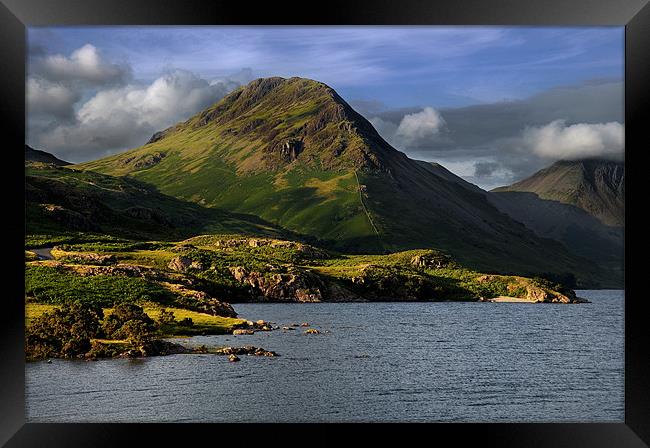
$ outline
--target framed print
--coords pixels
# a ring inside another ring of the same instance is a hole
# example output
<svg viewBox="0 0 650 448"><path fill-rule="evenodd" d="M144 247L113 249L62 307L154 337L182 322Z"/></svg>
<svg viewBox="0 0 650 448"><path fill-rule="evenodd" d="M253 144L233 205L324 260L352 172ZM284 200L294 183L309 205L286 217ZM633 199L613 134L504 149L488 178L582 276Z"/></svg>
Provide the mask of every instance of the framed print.
<svg viewBox="0 0 650 448"><path fill-rule="evenodd" d="M310 437L336 440L336 423L381 434L400 423L466 442L477 439L507 446L645 446L650 438L647 383L648 358L639 265L629 261L637 247L639 221L629 215L640 199L640 148L647 147L649 5L646 1L492 2L331 2L312 13L303 5L235 5L222 2L2 1L3 120L7 128L5 190L10 203L8 252L24 258L7 263L8 295L4 313L2 442L10 446L71 445L114 446L139 438L181 442L178 423L209 438L222 428L251 438L275 429L267 424L294 423Z"/></svg>

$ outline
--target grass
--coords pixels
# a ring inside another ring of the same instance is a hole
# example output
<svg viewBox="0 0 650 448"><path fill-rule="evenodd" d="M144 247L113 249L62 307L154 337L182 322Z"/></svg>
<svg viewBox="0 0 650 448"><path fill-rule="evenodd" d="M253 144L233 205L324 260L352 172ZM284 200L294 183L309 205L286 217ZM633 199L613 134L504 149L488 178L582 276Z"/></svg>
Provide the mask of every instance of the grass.
<svg viewBox="0 0 650 448"><path fill-rule="evenodd" d="M84 303L92 304L104 307L112 305L117 302L131 302L152 301L165 304L173 303L173 297L165 288L154 282L137 277L114 276L108 275L81 276L58 267L38 263L26 264L25 273L25 295L40 303L60 304L70 301L78 300Z"/></svg>
<svg viewBox="0 0 650 448"><path fill-rule="evenodd" d="M334 282L358 294L379 300L407 298L421 300L475 300L505 295L525 298L528 285L534 285L517 276L486 275L460 265L444 252L432 250L413 250L381 255L356 255L328 252L303 243L264 238L226 235L202 235L179 242L140 242L112 241L62 245L60 250L52 252L59 261L72 260L67 255L91 250L97 253L114 255L118 263L156 269L155 279L106 275L82 276L75 271L83 272L84 266L69 265L69 269L50 265L46 262L28 263L26 269L26 293L37 302L57 304L76 299L106 307L118 302L157 303L161 306L201 310L192 299L183 298L170 291L162 282L169 281L165 275L181 275L194 284L193 288L230 302L249 300L249 286L238 282L231 272L231 267L243 267L249 272L257 272L267 279L272 275L310 271L326 283ZM195 265L182 273L169 273L169 261L180 256L187 258ZM417 257L442 262L444 266L435 269L413 266L412 261ZM550 285L540 285L551 290Z"/></svg>
<svg viewBox="0 0 650 448"><path fill-rule="evenodd" d="M162 140L122 154L97 161L81 164L76 167L116 175L128 175L158 187L162 193L208 206L256 215L268 221L300 233L314 235L323 240L339 241L358 240L367 235L374 235L360 202L352 168L345 157L331 159L330 163L341 163L340 169L324 170L319 167L322 153L335 151L328 146L340 144L339 139L315 141L305 146L304 156L311 161L305 164L293 164L286 170L268 169L266 163L270 160L260 156L270 141L252 132L250 141L243 135L233 136L227 132L235 123L221 124L214 122L204 126L197 126L199 119L197 115L181 125ZM282 88L288 102L267 101L258 106L250 113L233 114L233 121L243 128L255 120L270 120L277 116L282 118L274 130L279 133L273 140L287 139L325 108L335 106L324 86L313 83L293 82ZM135 169L132 162L157 152L167 154L160 162L146 169ZM341 131L330 122L324 132L338 135ZM348 145L358 144L357 140L352 136L346 139ZM178 176L179 170L189 175Z"/></svg>
<svg viewBox="0 0 650 448"><path fill-rule="evenodd" d="M255 216L227 212L216 208L206 208L198 204L163 194L154 187L130 177L118 177L90 171L83 171L71 167L31 166L26 167L26 214L27 230L26 247L42 247L55 244L127 239L134 240L159 239L164 240L185 238L203 230L270 235L283 235L283 230Z"/></svg>
<svg viewBox="0 0 650 448"><path fill-rule="evenodd" d="M25 307L25 323L27 327L33 319L40 317L45 313L53 311L58 306L50 304L32 303L27 303Z"/></svg>
<svg viewBox="0 0 650 448"><path fill-rule="evenodd" d="M186 318L192 319L193 325L189 327L176 324L166 325L161 332L161 337L184 336L188 336L200 334L228 334L240 324L244 322L242 319L213 316L208 314L196 312L184 309L169 307L165 307L166 310L173 312L176 320L179 321ZM30 324L32 320L54 310L58 306L50 304L27 303L25 310L25 322L26 326ZM146 314L155 320L157 320L163 307L155 304L146 304L143 308ZM111 314L113 310L112 308L104 308L104 313L105 317Z"/></svg>
<svg viewBox="0 0 650 448"><path fill-rule="evenodd" d="M120 176L156 187L163 194L187 205L188 201L206 208L257 216L263 221L254 229L226 216L211 220L210 232L232 231L238 233L263 232L271 227L313 237L319 244L345 252L384 253L417 248L439 248L449 251L464 265L478 270L527 275L575 273L583 284L593 284L609 275L594 264L570 254L563 245L541 240L531 231L499 212L483 196L432 172L417 162L403 159L363 120L341 103L333 92L320 83L292 78L282 82L269 95L263 84L253 85L226 97L206 110L175 126L160 140L120 154L78 165L73 168ZM303 138L304 147L297 160L283 160L274 147L297 137ZM160 161L144 168L136 163L157 153L166 154ZM103 193L108 195L117 186L110 183ZM202 120L211 113L215 115L210 121ZM208 232L207 223L199 231Z"/></svg>
<svg viewBox="0 0 650 448"><path fill-rule="evenodd" d="M246 321L242 319L232 318L211 315L178 308L168 307L165 310L173 312L176 321L188 318L192 319L193 325L189 327L173 324L165 327L163 331L165 336L180 335L210 334L225 334L230 333L239 325ZM151 306L145 306L144 309L147 314L156 320L160 313L161 307Z"/></svg>

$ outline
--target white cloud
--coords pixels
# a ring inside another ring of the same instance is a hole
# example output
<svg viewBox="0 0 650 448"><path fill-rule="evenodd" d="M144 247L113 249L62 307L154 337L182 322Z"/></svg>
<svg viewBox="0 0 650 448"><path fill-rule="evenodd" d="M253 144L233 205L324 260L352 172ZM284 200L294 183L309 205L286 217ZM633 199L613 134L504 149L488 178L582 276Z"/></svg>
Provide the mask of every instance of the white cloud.
<svg viewBox="0 0 650 448"><path fill-rule="evenodd" d="M446 130L446 125L445 121L438 111L430 107L426 107L420 111L404 115L398 124L380 117L373 117L369 119L370 122L381 136L392 145L399 149L406 150L416 148L426 147L440 140L442 131Z"/></svg>
<svg viewBox="0 0 650 448"><path fill-rule="evenodd" d="M130 66L111 63L104 60L96 47L89 43L72 52L69 57L62 55L50 55L36 61L35 66L35 73L44 78L53 81L69 83L79 81L94 85L101 85L125 82L130 76Z"/></svg>
<svg viewBox="0 0 650 448"><path fill-rule="evenodd" d="M405 146L420 146L425 143L429 142L431 138L435 138L444 126L445 122L440 113L430 107L425 107L421 112L405 115L401 121L396 131L395 135L397 139L402 141Z"/></svg>
<svg viewBox="0 0 650 448"><path fill-rule="evenodd" d="M619 159L623 157L624 141L624 126L618 122L614 122L591 124L580 123L567 126L564 120L556 120L542 127L530 127L524 130L522 138L524 145L532 150L534 154L547 159L557 159L572 160L597 157Z"/></svg>
<svg viewBox="0 0 650 448"><path fill-rule="evenodd" d="M74 161L86 160L105 155L124 149L144 144L153 132L164 129L194 114L219 100L239 84L231 82L221 82L211 83L190 72L177 70L163 75L148 85L140 86L132 85L99 91L78 109L75 124L62 124L38 136L35 144L53 151Z"/></svg>

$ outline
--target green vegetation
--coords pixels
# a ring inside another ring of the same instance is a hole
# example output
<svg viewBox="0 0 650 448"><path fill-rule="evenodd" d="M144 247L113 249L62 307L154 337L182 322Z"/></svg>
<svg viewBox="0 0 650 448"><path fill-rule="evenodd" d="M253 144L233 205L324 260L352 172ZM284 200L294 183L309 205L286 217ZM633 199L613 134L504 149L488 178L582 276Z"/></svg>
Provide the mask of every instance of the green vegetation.
<svg viewBox="0 0 650 448"><path fill-rule="evenodd" d="M104 315L101 308L81 304L77 302L72 302L34 319L26 329L26 355L29 360L41 359L51 357L73 358L81 356L91 350L91 339L100 333L100 322Z"/></svg>
<svg viewBox="0 0 650 448"><path fill-rule="evenodd" d="M86 242L118 242L126 240L161 239L177 239L193 235L202 231L276 236L285 234L282 230L254 216L226 212L215 208L207 208L159 193L155 188L131 178L122 178L66 167L43 164L29 164L26 168L26 247L42 247L54 244Z"/></svg>
<svg viewBox="0 0 650 448"><path fill-rule="evenodd" d="M246 321L241 319L211 315L180 308L168 307L162 307L157 304L143 303L142 307L144 311L150 318L159 323L158 334L161 337L221 334L228 334ZM51 312L60 307L60 306L50 304L26 303L26 326L46 313ZM162 310L173 314L174 321L161 321L160 317ZM104 316L110 316L114 308L103 308ZM192 325L190 326L184 323L191 319Z"/></svg>
<svg viewBox="0 0 650 448"><path fill-rule="evenodd" d="M84 304L102 307L109 307L116 303L145 301L165 304L172 303L173 299L170 293L157 283L140 278L135 278L123 276L101 275L82 276L77 273L65 270L59 266L53 266L43 263L38 263L27 265L25 271L25 293L28 298L38 303L61 304L78 301Z"/></svg>
<svg viewBox="0 0 650 448"><path fill-rule="evenodd" d="M614 277L594 263L569 253L563 245L551 240L543 239L493 206L484 194L444 169L409 159L382 139L369 122L357 113L329 87L319 82L300 78L269 78L255 81L223 98L220 102L157 135L147 145L110 157L77 165L75 169L115 176L158 188L161 193L208 209L256 216L267 225L284 229L285 234L276 233L276 237L298 239L343 252L381 254L420 248L439 248L453 254L465 266L478 270L523 275L575 273L581 287L611 281ZM207 225L193 233L262 234L259 228L245 230L224 216L211 228Z"/></svg>
<svg viewBox="0 0 650 448"><path fill-rule="evenodd" d="M413 250L384 255L353 255L330 252L300 242L243 236L204 235L177 242L107 240L65 244L51 249L54 260L27 261L25 270L27 343L27 359L132 356L170 353L182 349L163 341L162 337L187 335L228 333L244 324L227 302L250 301L328 301L351 300L378 301L473 301L501 296L519 297L532 301L571 301L576 297L570 289L549 280L484 274L462 267L445 252L430 250Z"/></svg>
<svg viewBox="0 0 650 448"><path fill-rule="evenodd" d="M221 318L175 309L169 310L153 308L148 309L132 304L122 303L111 309L104 309L79 302L69 302L60 306L28 304L26 313L28 317L26 327L26 356L29 361L50 358L86 358L91 359L122 356L146 356L170 353L170 349L181 350L178 346L162 341L163 337L198 334L220 334L231 331L244 321L237 319ZM200 321L197 326L189 315ZM156 321L150 315L158 316Z"/></svg>
<svg viewBox="0 0 650 448"><path fill-rule="evenodd" d="M469 301L503 296L526 297L530 288L537 287L563 293L569 290L556 283L529 280L522 277L484 274L462 266L446 253L434 250L412 250L383 255L354 255L331 252L304 243L268 238L220 235L202 235L178 242L98 242L60 245L50 251L56 260L31 262L26 264L26 293L29 300L38 303L60 304L75 300L105 308L121 303L156 304L160 307L172 307L206 313L216 306L213 297L228 302L242 302L256 300L278 301L333 300L420 300L429 301L452 300ZM230 318L226 308L217 313Z"/></svg>

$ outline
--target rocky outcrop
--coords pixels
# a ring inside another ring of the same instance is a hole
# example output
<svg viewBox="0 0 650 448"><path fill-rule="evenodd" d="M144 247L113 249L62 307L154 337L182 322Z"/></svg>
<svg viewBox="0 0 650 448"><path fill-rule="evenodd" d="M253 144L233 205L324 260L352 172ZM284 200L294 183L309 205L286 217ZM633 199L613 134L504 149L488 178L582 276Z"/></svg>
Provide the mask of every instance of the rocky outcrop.
<svg viewBox="0 0 650 448"><path fill-rule="evenodd" d="M367 302L367 299L352 291L351 289L341 285L338 283L332 281L327 283L325 296L327 301L332 302Z"/></svg>
<svg viewBox="0 0 650 448"><path fill-rule="evenodd" d="M230 272L237 281L251 286L251 292L254 297L260 300L276 301L283 302L319 302L323 300L323 292L325 285L321 279L316 275L305 270L291 268L285 273L271 272L263 273L252 271L252 272L241 266L230 267Z"/></svg>
<svg viewBox="0 0 650 448"><path fill-rule="evenodd" d="M160 131L154 133L150 139L148 140L146 144L149 144L154 143L164 138L172 129L173 128L169 128L164 130Z"/></svg>
<svg viewBox="0 0 650 448"><path fill-rule="evenodd" d="M156 152L149 154L145 154L141 156L133 156L125 158L120 162L124 165L128 165L132 166L136 169L144 169L149 168L159 163L167 155L162 152Z"/></svg>
<svg viewBox="0 0 650 448"><path fill-rule="evenodd" d="M117 258L113 255L105 255L94 253L65 253L61 258L64 262L73 263L86 264L104 266L114 265L117 264Z"/></svg>
<svg viewBox="0 0 650 448"><path fill-rule="evenodd" d="M121 264L104 266L98 265L71 265L58 262L48 261L46 264L74 272L76 274L82 276L94 276L98 275L115 276L140 277L151 279L156 279L161 277L157 270L149 267L135 265Z"/></svg>
<svg viewBox="0 0 650 448"><path fill-rule="evenodd" d="M573 303L587 303L590 301L578 297L573 293L563 293L556 291L544 289L534 285L530 284L526 286L526 299L535 303L562 303L566 304Z"/></svg>
<svg viewBox="0 0 650 448"><path fill-rule="evenodd" d="M272 248L284 248L289 249L306 258L313 259L325 259L331 256L327 251L301 242L259 237L255 238L238 237L216 238L211 235L203 235L188 239L174 249L179 251L181 247L211 246L221 249L240 248L248 248L246 247L259 248L267 247Z"/></svg>
<svg viewBox="0 0 650 448"><path fill-rule="evenodd" d="M202 264L198 261L194 261L186 256L179 256L172 259L168 264L168 268L174 271L181 272L185 272L191 269L202 270L203 268Z"/></svg>
<svg viewBox="0 0 650 448"><path fill-rule="evenodd" d="M414 267L422 269L438 269L452 266L454 262L450 256L438 251L431 250L425 253L416 255L411 258L410 263Z"/></svg>
<svg viewBox="0 0 650 448"><path fill-rule="evenodd" d="M576 296L574 291L566 289L559 291L547 286L541 286L538 281L533 280L523 277L491 275L481 275L476 278L476 281L483 283L493 282L498 283L508 282L506 288L508 296L502 297L497 301L508 301L509 298L518 299L512 301L526 301L532 303L562 303L566 304L575 303L590 303L585 299ZM478 300L487 302L496 301L488 297L483 297Z"/></svg>
<svg viewBox="0 0 650 448"><path fill-rule="evenodd" d="M280 156L287 162L291 162L297 159L298 155L303 151L304 143L300 140L292 139L282 143L279 147Z"/></svg>
<svg viewBox="0 0 650 448"><path fill-rule="evenodd" d="M229 303L223 302L216 299L204 292L188 288L183 285L164 282L160 283L175 294L179 303L188 309L216 316L229 317L237 317L237 314Z"/></svg>

